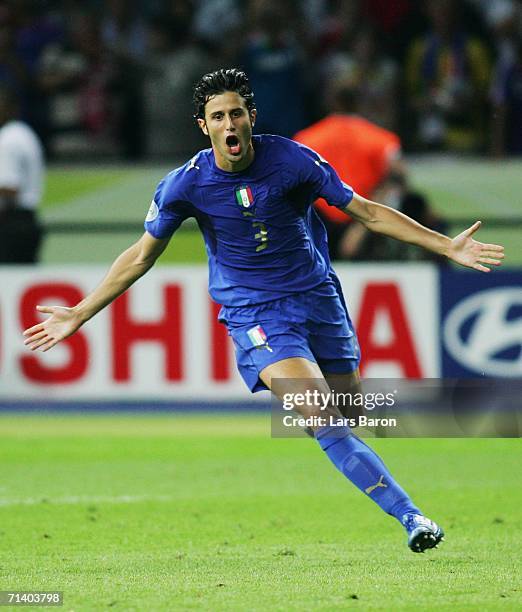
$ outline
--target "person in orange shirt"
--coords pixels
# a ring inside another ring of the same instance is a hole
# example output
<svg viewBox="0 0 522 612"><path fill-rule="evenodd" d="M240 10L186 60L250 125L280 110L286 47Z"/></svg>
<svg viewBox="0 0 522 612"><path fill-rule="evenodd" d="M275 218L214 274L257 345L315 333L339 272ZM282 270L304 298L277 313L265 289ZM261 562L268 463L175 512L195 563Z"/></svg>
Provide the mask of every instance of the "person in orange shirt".
<svg viewBox="0 0 522 612"><path fill-rule="evenodd" d="M294 136L295 140L311 148L321 155L336 171L342 180L347 183L358 193L369 199L375 198L376 191L380 189L379 198L397 209L400 195L405 186L405 168L401 158L401 144L398 136L355 114L357 107L357 89L350 83L340 82L332 85L331 102L332 113L316 123L300 131ZM322 200L317 200L316 207L328 230L331 258L336 259L356 258L367 232L361 224L354 223L343 213L329 206Z"/></svg>

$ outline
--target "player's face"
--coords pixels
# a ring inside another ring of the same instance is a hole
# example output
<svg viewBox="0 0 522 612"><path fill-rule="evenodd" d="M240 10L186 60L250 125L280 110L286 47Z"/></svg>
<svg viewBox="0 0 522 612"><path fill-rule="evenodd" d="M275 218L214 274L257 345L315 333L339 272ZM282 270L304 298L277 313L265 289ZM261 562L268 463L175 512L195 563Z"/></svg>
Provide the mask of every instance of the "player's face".
<svg viewBox="0 0 522 612"><path fill-rule="evenodd" d="M252 128L255 122L256 110L248 111L244 98L235 92L225 92L212 97L205 105L205 119L198 119L198 123L203 132L210 137L217 166L226 171L241 171L252 163L254 156L254 150L252 144Z"/></svg>

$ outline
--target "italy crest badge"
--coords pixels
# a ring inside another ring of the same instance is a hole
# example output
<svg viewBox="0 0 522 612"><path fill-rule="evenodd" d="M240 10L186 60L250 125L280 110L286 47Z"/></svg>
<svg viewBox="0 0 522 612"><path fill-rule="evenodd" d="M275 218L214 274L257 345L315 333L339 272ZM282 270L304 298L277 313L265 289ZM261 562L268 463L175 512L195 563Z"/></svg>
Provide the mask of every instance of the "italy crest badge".
<svg viewBox="0 0 522 612"><path fill-rule="evenodd" d="M235 192L236 200L239 206L247 209L252 207L254 200L251 188L247 186L242 186L237 188Z"/></svg>

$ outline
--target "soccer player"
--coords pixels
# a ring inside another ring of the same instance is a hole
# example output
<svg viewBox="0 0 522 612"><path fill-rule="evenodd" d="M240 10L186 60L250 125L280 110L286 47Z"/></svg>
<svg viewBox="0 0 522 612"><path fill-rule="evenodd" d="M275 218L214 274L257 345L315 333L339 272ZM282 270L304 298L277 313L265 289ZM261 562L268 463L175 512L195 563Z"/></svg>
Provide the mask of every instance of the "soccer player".
<svg viewBox="0 0 522 612"><path fill-rule="evenodd" d="M195 117L201 130L210 138L211 148L200 152L184 165L168 174L158 185L145 222L145 235L117 258L101 284L75 307L39 306L38 310L51 316L23 333L30 349L46 351L71 334L145 274L164 250L172 235L186 218L195 216L205 240L209 262L209 291L214 300L223 305L220 315L235 343L238 369L252 392L277 386L278 394L314 391L329 393L332 382L344 382L346 387L358 388L359 349L338 280L329 262L325 231L311 205L319 195L338 209L347 210L369 229L424 247L474 269L489 271L485 264L498 265L503 257L501 246L478 243L471 238L480 226L480 221L452 240L425 228L400 213L360 197L339 179L328 163L309 148L284 138L270 135L252 136L252 129L256 119L254 97L245 74L237 69L222 69L204 76L194 89ZM417 553L437 545L444 535L440 527L425 517L394 479L378 456L347 427L317 427L313 429L317 442L337 468L361 490L407 529L409 547ZM325 416L312 401L298 410L305 416ZM340 419L340 412L332 405L327 412Z"/></svg>

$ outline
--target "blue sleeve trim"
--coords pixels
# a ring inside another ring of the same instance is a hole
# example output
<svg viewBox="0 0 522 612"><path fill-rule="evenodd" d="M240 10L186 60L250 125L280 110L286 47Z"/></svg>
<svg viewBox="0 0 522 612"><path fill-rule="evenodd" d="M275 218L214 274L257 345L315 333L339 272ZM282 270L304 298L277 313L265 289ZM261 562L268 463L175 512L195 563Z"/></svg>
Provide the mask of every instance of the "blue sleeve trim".
<svg viewBox="0 0 522 612"><path fill-rule="evenodd" d="M151 226L147 223L144 223L144 228L146 232L150 234L153 238L157 239L161 239L168 238L172 236L174 232L168 231L161 232Z"/></svg>
<svg viewBox="0 0 522 612"><path fill-rule="evenodd" d="M353 188L342 181L342 185L346 196L346 198L344 202L339 204L331 204L329 201L328 204L337 208L341 210L345 208L352 202L354 194Z"/></svg>

